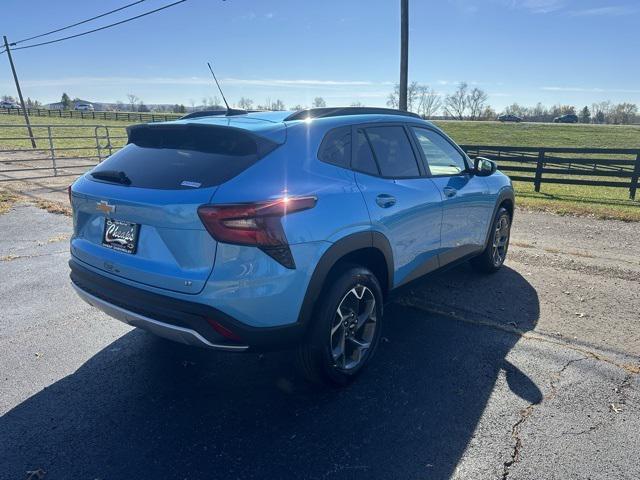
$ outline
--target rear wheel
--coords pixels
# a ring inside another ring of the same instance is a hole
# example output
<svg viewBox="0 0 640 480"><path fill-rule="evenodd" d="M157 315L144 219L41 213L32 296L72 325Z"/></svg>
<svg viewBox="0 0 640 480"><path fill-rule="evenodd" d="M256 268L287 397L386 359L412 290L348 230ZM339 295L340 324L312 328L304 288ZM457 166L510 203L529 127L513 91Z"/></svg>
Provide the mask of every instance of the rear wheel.
<svg viewBox="0 0 640 480"><path fill-rule="evenodd" d="M366 268L353 266L346 269L323 294L314 313L313 324L308 340L298 350L298 363L303 374L312 381L338 386L346 385L355 378L372 358L380 338L383 312L381 288L374 274Z"/></svg>
<svg viewBox="0 0 640 480"><path fill-rule="evenodd" d="M478 271L485 273L492 273L501 268L506 258L509 244L511 223L511 216L506 208L500 207L494 219L488 244L484 251L477 257L473 258L471 261L472 266Z"/></svg>

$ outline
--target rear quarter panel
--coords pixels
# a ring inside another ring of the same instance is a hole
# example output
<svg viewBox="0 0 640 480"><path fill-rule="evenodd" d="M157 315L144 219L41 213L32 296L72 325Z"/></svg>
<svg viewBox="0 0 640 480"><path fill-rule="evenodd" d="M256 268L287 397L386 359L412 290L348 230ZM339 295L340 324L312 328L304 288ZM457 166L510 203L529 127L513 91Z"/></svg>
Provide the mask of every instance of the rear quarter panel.
<svg viewBox="0 0 640 480"><path fill-rule="evenodd" d="M333 125L317 125L300 122L288 127L287 142L258 163L227 183L219 187L213 198L213 203L228 203L262 201L284 197L313 196L317 198L317 205L311 209L286 215L282 221L287 238L290 244L320 241L335 241L349 233L371 229L369 216L365 203L354 179L354 175L352 171L322 162L317 159L317 150L324 135Z"/></svg>
<svg viewBox="0 0 640 480"><path fill-rule="evenodd" d="M290 324L297 321L310 280L320 260L334 242L352 233L371 229L368 211L351 171L319 161L316 156L320 142L331 126L321 128L301 122L288 128L286 143L246 171L219 187L212 199L212 203L246 203L281 198L285 196L296 197L314 196L318 200L314 208L286 215L281 221L296 264L296 269L286 269L257 248L219 243L213 271L202 294L209 303L249 325L266 327Z"/></svg>

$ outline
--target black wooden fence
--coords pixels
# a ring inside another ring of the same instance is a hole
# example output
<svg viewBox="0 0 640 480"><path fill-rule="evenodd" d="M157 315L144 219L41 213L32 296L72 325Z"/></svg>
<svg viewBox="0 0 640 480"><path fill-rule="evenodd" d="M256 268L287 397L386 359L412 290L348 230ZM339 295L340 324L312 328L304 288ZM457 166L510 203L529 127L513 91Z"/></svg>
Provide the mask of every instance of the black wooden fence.
<svg viewBox="0 0 640 480"><path fill-rule="evenodd" d="M108 111L91 111L69 110L55 110L39 108L26 108L28 116L37 116L55 118L74 118L85 119L108 120L114 120L148 122L169 121L178 119L185 114L167 113L155 113ZM13 115L22 115L22 108L0 108L0 114Z"/></svg>
<svg viewBox="0 0 640 480"><path fill-rule="evenodd" d="M512 180L534 183L535 191L539 192L543 183L554 184L596 186L627 188L631 199L635 199L640 177L640 149L536 147L489 146L471 145L461 145L471 158L481 156L498 162L500 170L508 173Z"/></svg>

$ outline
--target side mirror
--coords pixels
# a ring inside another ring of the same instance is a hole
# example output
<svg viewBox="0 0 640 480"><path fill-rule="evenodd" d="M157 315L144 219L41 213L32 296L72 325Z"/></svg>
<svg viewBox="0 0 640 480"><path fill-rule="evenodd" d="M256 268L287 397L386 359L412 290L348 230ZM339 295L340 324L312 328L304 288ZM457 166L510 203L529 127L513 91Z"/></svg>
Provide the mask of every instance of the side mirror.
<svg viewBox="0 0 640 480"><path fill-rule="evenodd" d="M489 176L496 172L497 168L497 163L493 161L483 157L476 157L474 161L474 173L479 176Z"/></svg>

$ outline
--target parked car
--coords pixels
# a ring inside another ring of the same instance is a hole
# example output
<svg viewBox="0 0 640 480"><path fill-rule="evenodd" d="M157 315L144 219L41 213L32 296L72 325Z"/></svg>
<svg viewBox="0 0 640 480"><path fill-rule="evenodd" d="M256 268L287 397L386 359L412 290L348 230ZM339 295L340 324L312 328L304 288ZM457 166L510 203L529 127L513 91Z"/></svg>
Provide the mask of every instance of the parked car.
<svg viewBox="0 0 640 480"><path fill-rule="evenodd" d="M0 108L9 109L16 109L20 108L19 104L15 103L17 102L9 101L0 101Z"/></svg>
<svg viewBox="0 0 640 480"><path fill-rule="evenodd" d="M75 105L75 110L80 111L94 111L94 107L92 104L86 103L80 103Z"/></svg>
<svg viewBox="0 0 640 480"><path fill-rule="evenodd" d="M494 162L481 158L471 159L437 127L413 114L385 108L314 108L295 112L267 112L193 118L130 127L128 144L68 187L74 222L70 264L72 285L81 298L114 318L172 340L217 350L236 351L295 348L299 365L309 378L339 385L347 384L371 361L380 339L385 298L394 290L439 269L467 260L480 272L497 272L506 258L514 209L514 194L510 179L498 171Z"/></svg>
<svg viewBox="0 0 640 480"><path fill-rule="evenodd" d="M503 114L498 117L499 122L515 122L517 123L522 122L522 118L516 115L512 114Z"/></svg>
<svg viewBox="0 0 640 480"><path fill-rule="evenodd" d="M573 114L567 114L560 116L556 117L553 119L553 123L578 123L579 120L577 115Z"/></svg>

